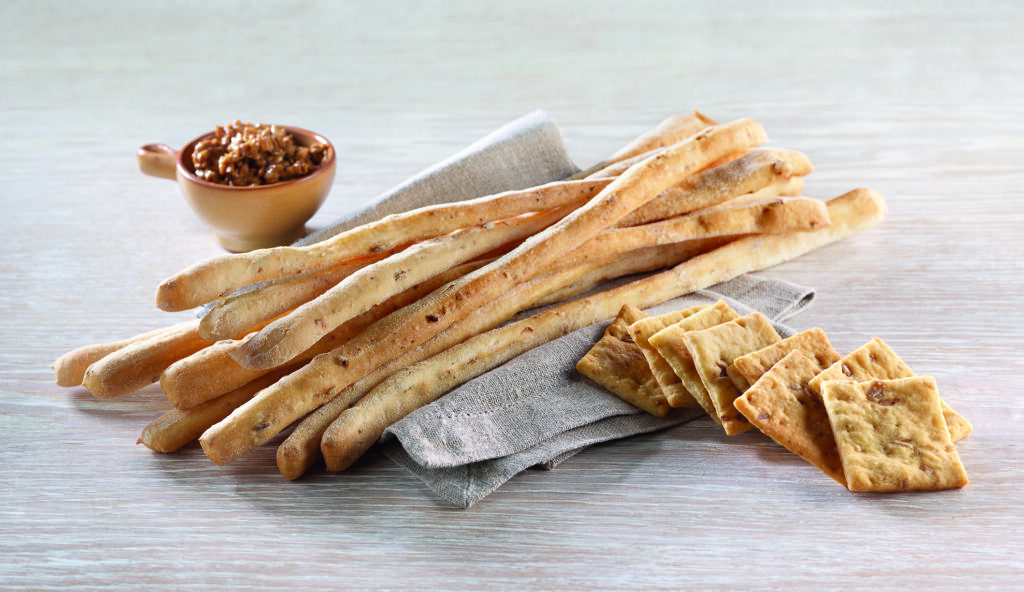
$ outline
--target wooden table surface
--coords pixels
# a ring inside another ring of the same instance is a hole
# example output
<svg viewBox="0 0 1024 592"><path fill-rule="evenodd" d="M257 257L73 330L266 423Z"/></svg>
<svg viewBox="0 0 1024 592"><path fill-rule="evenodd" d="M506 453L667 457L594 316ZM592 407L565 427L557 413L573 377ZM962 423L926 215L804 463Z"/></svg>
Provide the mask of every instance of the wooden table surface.
<svg viewBox="0 0 1024 592"><path fill-rule="evenodd" d="M1024 589L1024 388L1024 296L1024 5L1020 2L969 4L948 2L858 3L507 2L73 3L9 2L0 21L0 110L3 195L0 315L0 589L644 589ZM555 116L576 162L589 165L670 114L698 108L721 120L752 116L763 124L775 145L802 150L816 163L805 192L825 198L865 184L888 197L890 216L874 229L763 273L817 288L818 298L792 325L825 327L837 348L846 352L878 334L919 373L935 376L945 399L973 422L975 432L958 447L972 482L962 491L897 495L853 495L760 435L725 436L707 420L591 448L552 472L528 471L467 511L451 509L377 451L341 475L319 469L291 484L278 475L271 445L229 467L215 467L194 444L177 454L159 456L134 443L140 428L168 407L155 386L120 400L100 402L83 390L55 387L49 365L57 356L78 345L126 336L189 317L156 310L152 295L161 278L220 249L171 183L138 174L134 149L153 140L176 145L234 118L287 123L318 130L336 143L342 159L332 195L311 224L318 226L534 107Z"/></svg>

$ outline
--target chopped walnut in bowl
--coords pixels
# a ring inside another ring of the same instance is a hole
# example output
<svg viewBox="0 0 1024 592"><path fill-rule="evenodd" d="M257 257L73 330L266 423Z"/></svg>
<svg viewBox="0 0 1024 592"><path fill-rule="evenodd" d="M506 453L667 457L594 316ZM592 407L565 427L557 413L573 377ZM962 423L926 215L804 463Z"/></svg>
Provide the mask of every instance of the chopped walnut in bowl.
<svg viewBox="0 0 1024 592"><path fill-rule="evenodd" d="M307 146L299 144L291 133L282 126L244 123L237 120L228 126L217 126L212 136L196 143L190 157L195 175L204 181L232 186L267 185L302 177L314 172L329 155L330 147L316 142Z"/></svg>

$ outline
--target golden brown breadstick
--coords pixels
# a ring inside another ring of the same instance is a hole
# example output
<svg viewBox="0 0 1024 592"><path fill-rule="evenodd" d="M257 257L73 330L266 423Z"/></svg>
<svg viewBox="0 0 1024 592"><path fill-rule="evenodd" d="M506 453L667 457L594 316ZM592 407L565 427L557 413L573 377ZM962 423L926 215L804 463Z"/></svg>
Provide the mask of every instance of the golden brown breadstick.
<svg viewBox="0 0 1024 592"><path fill-rule="evenodd" d="M569 214L574 206L565 206L461 230L451 234L421 242L393 256L355 272L319 297L265 327L239 347L238 353L258 352L261 363L255 367L276 366L294 358L340 324L367 310L375 304L440 272L513 241L518 241L535 234Z"/></svg>
<svg viewBox="0 0 1024 592"><path fill-rule="evenodd" d="M231 353L250 335L241 341L225 340L214 344L173 364L164 371L160 378L161 386L168 400L175 408L183 410L192 408L255 380L269 371L248 369L237 364L231 357ZM350 340L379 319L402 307L412 303L449 282L485 265L491 260L480 260L463 264L441 273L394 296L336 328L310 348L291 361L305 362L320 354L331 350Z"/></svg>
<svg viewBox="0 0 1024 592"><path fill-rule="evenodd" d="M652 156L660 149L678 143L718 123L695 109L691 113L675 115L663 120L654 128L639 136L607 158L586 170L579 173L571 178L596 178L602 176L596 172L629 160L626 165L616 167L616 172L607 176L617 176L644 158Z"/></svg>
<svg viewBox="0 0 1024 592"><path fill-rule="evenodd" d="M763 189L784 180L809 174L813 168L806 156L796 151L773 149L759 149L750 152L742 157L719 166L705 170L664 191L655 198L622 219L617 226L634 226L688 213L695 210L712 206Z"/></svg>
<svg viewBox="0 0 1024 592"><path fill-rule="evenodd" d="M293 369L290 365L287 370L276 370L264 375L249 383L188 410L172 410L164 414L149 424L143 429L138 442L157 452L166 453L172 452L195 440L208 428L230 414L237 407Z"/></svg>
<svg viewBox="0 0 1024 592"><path fill-rule="evenodd" d="M546 264L581 244L666 188L701 170L709 163L727 154L762 143L767 139L762 126L751 120L741 120L730 124L714 127L668 149L664 152L636 165L611 183L589 202L550 227L534 236L506 256L457 282L444 294L425 299L414 309L410 310L395 329L402 336L394 341L403 350L437 333L477 306L499 297L509 286L528 279ZM269 367L280 364L296 351L310 346L313 330L273 333L267 330L235 352L234 357L243 366L254 368Z"/></svg>
<svg viewBox="0 0 1024 592"><path fill-rule="evenodd" d="M828 202L832 225L815 231L753 236L739 239L685 262L670 270L633 283L559 306L524 320L478 335L428 360L396 372L341 415L325 432L322 441L322 452L330 470L344 470L378 439L386 428L409 413L458 385L542 343L612 316L624 302L641 308L724 281L738 275L780 263L864 229L880 221L886 210L880 194L860 188Z"/></svg>
<svg viewBox="0 0 1024 592"><path fill-rule="evenodd" d="M211 344L199 336L198 329L199 320L179 324L171 330L165 331L147 339L133 343L108 355L89 366L81 383L97 398L108 399L126 395L157 381L164 370L173 363Z"/></svg>
<svg viewBox="0 0 1024 592"><path fill-rule="evenodd" d="M456 203L430 206L395 215L346 231L319 243L302 247L279 247L216 257L193 264L164 281L157 290L156 301L159 308L170 311L185 310L228 295L247 284L290 276L336 264L353 258L390 251L403 245L444 235L457 230L530 212L541 211L564 206L581 206L610 183L608 179L557 182L519 191L513 191Z"/></svg>
<svg viewBox="0 0 1024 592"><path fill-rule="evenodd" d="M810 230L830 224L826 205L819 200L807 198L773 198L768 201L751 202L747 200L731 205L718 206L640 226L608 229L570 253L566 258L575 261L629 251L640 248L718 237L748 234L772 234L802 230Z"/></svg>
<svg viewBox="0 0 1024 592"><path fill-rule="evenodd" d="M118 341L88 345L77 348L63 355L53 363L52 368L55 373L57 386L67 387L80 386L88 367L102 358L131 344L146 340L168 331L174 330L181 325L177 325L169 327L163 327Z"/></svg>
<svg viewBox="0 0 1024 592"><path fill-rule="evenodd" d="M374 370L302 420L278 449L277 462L282 475L289 479L299 478L321 455L320 439L331 422L355 401L398 369L413 364L455 345L512 317L519 309L547 304L585 292L605 280L673 265L695 253L695 245L691 243L644 249L635 252L607 258L579 268L563 264L551 273L515 287L513 291L499 301L500 309L476 310L461 321L424 343ZM533 295L545 292L546 296L534 300Z"/></svg>
<svg viewBox="0 0 1024 592"><path fill-rule="evenodd" d="M590 262L582 265L561 267L551 273L516 286L497 301L491 314L470 314L466 319L417 347L407 351L361 376L358 380L342 389L327 402L328 410L300 424L287 441L284 451L279 452L279 467L285 477L301 475L319 455L319 438L322 431L335 416L397 368L426 358L479 332L489 329L506 320L521 309L529 306L538 293L545 293L573 283L593 268L607 263L607 260ZM203 435L200 440L209 457L217 464L225 464L232 461L247 450L218 445L216 438L222 437L219 426L213 426L208 434ZM220 452L225 450L242 450L230 455Z"/></svg>
<svg viewBox="0 0 1024 592"><path fill-rule="evenodd" d="M214 341L231 338L242 333L259 324L263 324L319 296L353 273L384 258L391 253L355 259L322 269L268 283L261 287L220 300L201 320L199 328L201 334L206 340Z"/></svg>
<svg viewBox="0 0 1024 592"><path fill-rule="evenodd" d="M572 250L663 190L725 155L763 143L767 137L760 125L750 120L742 120L706 130L652 158L638 164L611 183L588 203L525 242L509 254L379 321L350 342L331 352L317 357L310 364L263 391L204 434L200 440L208 456L216 462L235 458L268 440L286 426L330 399L371 370L432 337L463 318L472 310L498 300L512 287L529 279L561 255ZM273 343L266 349L251 349L244 346L232 355L243 365L256 368L274 364Z"/></svg>

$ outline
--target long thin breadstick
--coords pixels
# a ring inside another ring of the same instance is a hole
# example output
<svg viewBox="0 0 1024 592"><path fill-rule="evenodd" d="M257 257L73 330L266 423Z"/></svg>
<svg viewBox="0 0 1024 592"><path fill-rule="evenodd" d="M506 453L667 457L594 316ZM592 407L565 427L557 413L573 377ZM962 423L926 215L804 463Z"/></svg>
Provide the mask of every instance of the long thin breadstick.
<svg viewBox="0 0 1024 592"><path fill-rule="evenodd" d="M170 327L163 327L121 340L83 346L66 353L56 360L52 366L55 373L56 385L64 387L72 387L82 385L85 374L89 366L110 354L122 349L131 344L146 340L169 331L177 330L182 325L175 325Z"/></svg>
<svg viewBox="0 0 1024 592"><path fill-rule="evenodd" d="M747 202L720 206L639 226L608 229L569 254L568 259L576 260L646 247L676 243L682 240L695 240L743 234L772 234L802 230L811 230L829 225L829 217L825 204L819 200L807 198L773 198L768 201Z"/></svg>
<svg viewBox="0 0 1024 592"><path fill-rule="evenodd" d="M508 255L455 283L448 292L423 300L418 307L411 307L394 331L401 336L393 341L399 348L405 349L434 335L478 306L499 297L509 286L528 279L546 264L586 241L659 193L725 155L765 142L767 137L760 125L750 119L712 128L636 165L611 183L589 202L542 232L536 234ZM280 364L297 349L308 347L312 333L294 332L270 335L248 343L236 352L235 359L244 366L254 368L268 367Z"/></svg>
<svg viewBox="0 0 1024 592"><path fill-rule="evenodd" d="M649 248L620 256L607 258L607 262L597 262L580 270L570 265L563 265L551 273L515 287L512 292L499 301L500 310L476 310L464 319L426 342L378 368L348 387L339 395L307 416L278 448L277 461L280 472L288 479L299 478L321 455L320 439L331 422L355 401L398 369L418 362L459 343L508 319L520 309L530 306L540 306L579 294L607 280L629 274L653 270L674 264L694 254L699 247L693 244L679 244L666 247ZM545 292L544 296L534 300L534 295Z"/></svg>
<svg viewBox="0 0 1024 592"><path fill-rule="evenodd" d="M326 268L279 280L249 291L229 297L217 303L201 320L199 328L201 335L206 339L214 341L231 338L258 324L271 320L317 297L357 271L378 262L391 252L343 262Z"/></svg>
<svg viewBox="0 0 1024 592"><path fill-rule="evenodd" d="M253 370L238 365L231 357L231 353L240 346L241 341L225 339L173 364L164 371L160 378L161 387L170 403L179 410L190 409L247 384L266 374L270 370ZM408 305L447 283L485 265L491 260L479 260L457 266L416 285L375 306L361 315L339 326L306 351L295 358L290 362L305 362L320 354L331 350L350 340L375 322L398 309Z"/></svg>
<svg viewBox="0 0 1024 592"><path fill-rule="evenodd" d="M157 452L166 453L172 452L195 440L207 429L230 414L234 409L277 380L291 370L290 365L287 370L275 370L249 383L188 410L172 410L162 415L144 428L138 442Z"/></svg>
<svg viewBox="0 0 1024 592"><path fill-rule="evenodd" d="M620 220L617 226L635 226L683 214L699 209L709 207L740 196L760 190L784 180L809 174L814 169L807 157L800 152L776 149L758 149L727 163L704 171L685 180L681 183L664 191L657 197Z"/></svg>
<svg viewBox="0 0 1024 592"><path fill-rule="evenodd" d="M670 148L657 156L636 165L610 184L589 202L554 225L535 235L509 254L381 320L344 346L314 359L310 364L263 391L223 421L210 428L199 440L213 462L229 461L265 442L285 427L325 402L375 368L432 337L463 318L472 310L501 298L511 287L528 280L552 261L586 241L659 193L721 157L765 142L767 137L760 125L749 119L714 127ZM233 355L243 365L256 368L276 364L272 344L269 349L252 349L244 346Z"/></svg>
<svg viewBox="0 0 1024 592"><path fill-rule="evenodd" d="M97 398L108 399L123 396L142 388L157 381L164 370L173 363L211 344L198 334L198 320L179 324L172 330L165 331L147 339L133 343L108 355L89 366L81 383Z"/></svg>
<svg viewBox="0 0 1024 592"><path fill-rule="evenodd" d="M383 300L442 271L490 251L504 244L531 236L561 219L572 211L572 205L530 214L498 222L491 222L416 244L398 254L356 272L314 300L301 306L290 314L271 323L248 340L238 351L261 352L264 362L255 367L281 364L301 353L337 326Z"/></svg>
<svg viewBox="0 0 1024 592"><path fill-rule="evenodd" d="M585 203L611 182L608 178L558 182L519 191L513 191L461 202L424 207L404 213L392 215L342 233L322 242L303 247L278 247L215 257L197 263L164 280L157 290L156 301L158 307L167 311L185 310L226 296L247 284L290 276L318 269L357 257L382 253L406 244L436 237L461 229L530 212L541 211L564 206L578 206Z"/></svg>
<svg viewBox="0 0 1024 592"><path fill-rule="evenodd" d="M612 316L623 303L644 307L724 281L741 274L775 265L864 229L880 221L886 210L881 195L868 190L859 189L829 201L832 226L814 231L746 237L689 260L670 270L610 291L563 305L510 325L479 335L430 359L395 373L340 416L323 434L322 451L329 470L342 470L350 465L378 439L387 427L417 408L435 399L452 388L544 342Z"/></svg>
<svg viewBox="0 0 1024 592"><path fill-rule="evenodd" d="M336 414L356 400L396 368L421 360L463 340L474 334L487 330L506 320L520 310L529 307L537 296L573 284L593 269L608 264L607 260L594 260L580 265L559 267L550 273L515 286L499 300L495 301L490 314L479 314L476 310L461 322L415 348L409 350L366 373L353 383L342 388L331 398L329 403ZM291 438L292 444L282 453L284 460L278 460L291 468L282 469L283 474L288 475L297 470L298 465L303 465L296 476L306 469L312 461L303 456L310 452L312 448L319 448L319 434L313 444L309 443L311 424L307 422L305 427L297 427L298 433ZM209 457L217 464L225 464L232 461L245 450L237 449L235 455L220 455L222 448L206 445L212 435L204 434L200 440ZM213 426L211 430L213 437L217 437L217 426ZM321 430L330 422L320 419ZM303 433L306 441L302 444L298 443ZM284 377L284 381L290 381L294 377Z"/></svg>
<svg viewBox="0 0 1024 592"><path fill-rule="evenodd" d="M662 121L654 128L636 138L605 159L586 170L574 175L573 178L597 177L594 172L624 161L630 161L627 165L618 169L614 176L623 172L630 166L639 162L638 157L648 157L653 155L654 151L680 142L705 129L718 123L695 109L690 113L671 116Z"/></svg>

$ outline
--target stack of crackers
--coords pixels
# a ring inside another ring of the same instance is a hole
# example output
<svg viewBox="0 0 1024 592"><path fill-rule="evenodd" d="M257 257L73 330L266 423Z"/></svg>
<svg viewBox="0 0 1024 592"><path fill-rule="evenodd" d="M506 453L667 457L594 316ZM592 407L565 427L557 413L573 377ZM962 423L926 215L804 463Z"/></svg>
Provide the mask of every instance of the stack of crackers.
<svg viewBox="0 0 1024 592"><path fill-rule="evenodd" d="M630 305L624 305L602 338L577 364L578 370L621 398L656 416L665 416L672 407L700 407L731 436L756 428L852 491L894 491L950 489L966 486L968 479L954 444L973 430L969 422L940 399L934 378L916 375L883 340L876 338L842 358L819 327L781 338L766 317L756 312L741 316L723 301L652 316Z"/></svg>

